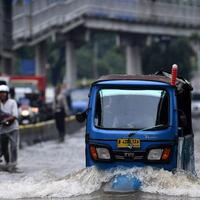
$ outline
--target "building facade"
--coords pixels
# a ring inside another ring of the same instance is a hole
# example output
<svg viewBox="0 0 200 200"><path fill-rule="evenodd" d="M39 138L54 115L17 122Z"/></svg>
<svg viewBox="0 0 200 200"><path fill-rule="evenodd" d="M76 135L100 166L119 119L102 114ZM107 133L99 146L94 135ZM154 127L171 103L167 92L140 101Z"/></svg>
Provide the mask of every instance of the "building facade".
<svg viewBox="0 0 200 200"><path fill-rule="evenodd" d="M0 0L0 73L10 74L12 71L12 61L13 57L12 52L12 0Z"/></svg>

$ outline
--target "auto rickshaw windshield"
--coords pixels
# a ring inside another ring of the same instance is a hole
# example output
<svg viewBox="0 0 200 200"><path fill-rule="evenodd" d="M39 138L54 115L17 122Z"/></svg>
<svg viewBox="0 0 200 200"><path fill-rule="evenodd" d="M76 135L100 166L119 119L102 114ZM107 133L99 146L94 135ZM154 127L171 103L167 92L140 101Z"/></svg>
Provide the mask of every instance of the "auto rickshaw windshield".
<svg viewBox="0 0 200 200"><path fill-rule="evenodd" d="M95 119L95 126L99 128L112 129L129 129L134 130L132 129L138 130L156 126L161 125L166 125L165 129L168 124L169 108L169 97L167 91L161 89L157 90L149 89L140 90L120 89L102 89L98 91L96 100Z"/></svg>

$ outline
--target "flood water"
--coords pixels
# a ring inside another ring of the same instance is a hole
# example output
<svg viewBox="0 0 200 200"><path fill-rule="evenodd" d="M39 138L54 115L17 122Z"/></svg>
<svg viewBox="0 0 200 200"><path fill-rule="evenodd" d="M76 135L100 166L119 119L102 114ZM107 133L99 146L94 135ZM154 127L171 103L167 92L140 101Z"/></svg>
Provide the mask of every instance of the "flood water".
<svg viewBox="0 0 200 200"><path fill-rule="evenodd" d="M46 142L37 144L37 145L25 147L19 151L19 173L11 173L0 171L0 199L64 199L77 200L106 199L110 200L114 199L118 200L123 199L131 200L132 199L138 200L143 199L148 200L152 199L165 200L169 200L200 199L200 130L200 119L196 119L192 121L195 134L195 153L197 177L192 176L184 172L173 173L162 170L154 170L150 167L144 168L136 168L124 170L118 170L106 172L97 170L96 168L85 168L84 141L84 129L72 135L67 135L65 143L60 144L55 141ZM117 174L137 175L142 182L142 187L140 191L129 193L107 193L103 192L104 184L114 177Z"/></svg>

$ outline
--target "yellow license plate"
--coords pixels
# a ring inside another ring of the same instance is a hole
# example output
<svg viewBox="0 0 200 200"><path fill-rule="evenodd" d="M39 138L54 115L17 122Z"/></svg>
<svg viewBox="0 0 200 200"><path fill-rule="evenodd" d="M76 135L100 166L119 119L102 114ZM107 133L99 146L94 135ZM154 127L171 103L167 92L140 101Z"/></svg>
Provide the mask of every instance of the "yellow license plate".
<svg viewBox="0 0 200 200"><path fill-rule="evenodd" d="M140 148L140 139L118 139L117 142L117 147L120 148Z"/></svg>

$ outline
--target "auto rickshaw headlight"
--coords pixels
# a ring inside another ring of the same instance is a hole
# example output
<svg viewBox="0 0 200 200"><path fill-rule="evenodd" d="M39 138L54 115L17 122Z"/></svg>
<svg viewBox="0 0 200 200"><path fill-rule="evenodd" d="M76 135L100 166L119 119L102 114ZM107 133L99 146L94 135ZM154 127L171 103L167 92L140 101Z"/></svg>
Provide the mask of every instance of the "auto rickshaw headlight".
<svg viewBox="0 0 200 200"><path fill-rule="evenodd" d="M107 148L97 147L96 150L97 150L98 158L101 159L106 160L110 160L111 158L109 151Z"/></svg>
<svg viewBox="0 0 200 200"><path fill-rule="evenodd" d="M95 146L91 145L90 148L90 153L94 161L95 160L109 160L111 159L111 155L110 154L109 149L105 148L106 147Z"/></svg>
<svg viewBox="0 0 200 200"><path fill-rule="evenodd" d="M147 159L150 160L160 160L162 155L163 149L151 149L148 154L148 155Z"/></svg>
<svg viewBox="0 0 200 200"><path fill-rule="evenodd" d="M169 160L169 159L171 152L171 148L156 148L158 149L153 149L149 150L149 152L147 158L149 161L165 161Z"/></svg>

